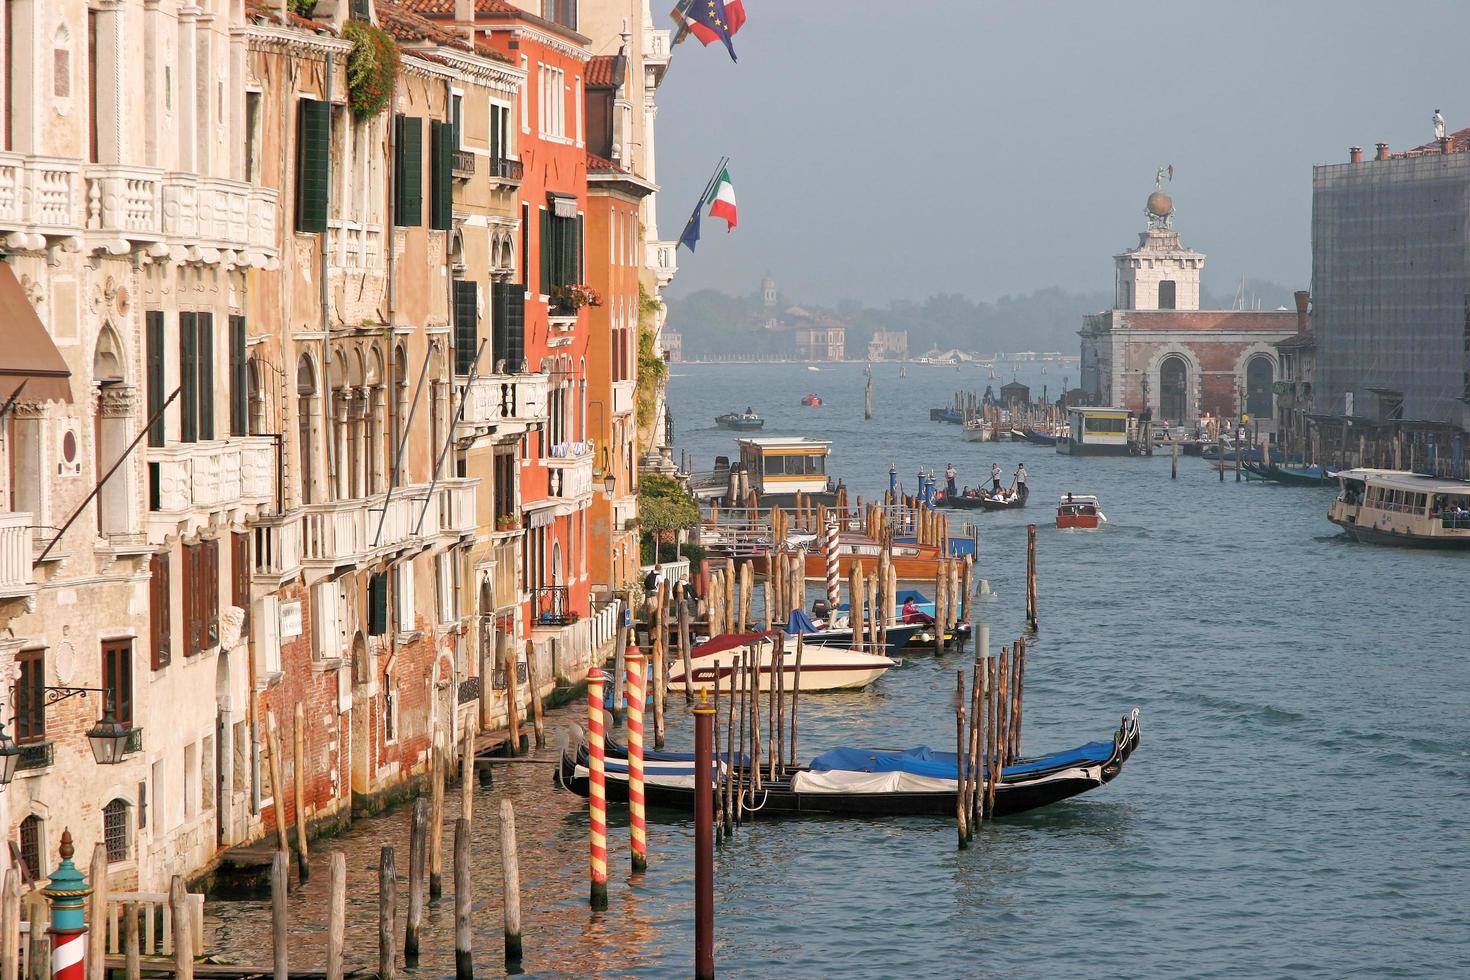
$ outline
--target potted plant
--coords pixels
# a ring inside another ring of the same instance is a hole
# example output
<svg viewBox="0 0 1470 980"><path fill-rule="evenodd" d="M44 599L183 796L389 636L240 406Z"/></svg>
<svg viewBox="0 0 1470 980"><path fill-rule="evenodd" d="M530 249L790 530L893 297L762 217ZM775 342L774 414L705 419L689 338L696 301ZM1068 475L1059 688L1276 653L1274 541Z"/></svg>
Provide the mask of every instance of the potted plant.
<svg viewBox="0 0 1470 980"><path fill-rule="evenodd" d="M511 515L501 515L496 520L496 527L497 531L511 531L516 529L517 525L517 521L515 517Z"/></svg>
<svg viewBox="0 0 1470 980"><path fill-rule="evenodd" d="M552 306L558 309L576 311L585 306L596 307L601 306L603 301L599 292L593 287L583 284L570 284L553 287L550 296Z"/></svg>

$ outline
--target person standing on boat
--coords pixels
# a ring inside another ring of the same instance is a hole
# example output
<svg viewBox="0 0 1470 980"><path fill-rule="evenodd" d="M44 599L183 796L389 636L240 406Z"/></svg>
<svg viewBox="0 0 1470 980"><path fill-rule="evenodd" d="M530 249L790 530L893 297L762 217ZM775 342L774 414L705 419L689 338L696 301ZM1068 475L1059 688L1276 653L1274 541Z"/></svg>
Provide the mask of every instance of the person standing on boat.
<svg viewBox="0 0 1470 980"><path fill-rule="evenodd" d="M1018 465L1014 475L1016 491L1021 495L1025 495L1028 493L1027 486L1027 474L1024 463Z"/></svg>
<svg viewBox="0 0 1470 980"><path fill-rule="evenodd" d="M947 464L945 472L946 480L946 495L953 498L957 493L956 480L957 476L957 472L952 462Z"/></svg>
<svg viewBox="0 0 1470 980"><path fill-rule="evenodd" d="M998 495L1001 489L1002 471L998 464L993 462L991 469L992 493Z"/></svg>

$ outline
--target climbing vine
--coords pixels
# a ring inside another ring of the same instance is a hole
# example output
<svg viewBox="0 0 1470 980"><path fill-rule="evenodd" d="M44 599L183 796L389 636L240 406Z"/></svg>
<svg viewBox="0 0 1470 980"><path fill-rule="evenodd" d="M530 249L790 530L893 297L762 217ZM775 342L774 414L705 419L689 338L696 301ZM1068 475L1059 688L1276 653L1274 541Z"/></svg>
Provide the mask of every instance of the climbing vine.
<svg viewBox="0 0 1470 980"><path fill-rule="evenodd" d="M650 432L655 420L658 399L666 380L668 368L666 363L656 350L655 319L661 305L659 299L650 296L640 284L638 323L638 372L636 393L637 421L640 431L646 430Z"/></svg>
<svg viewBox="0 0 1470 980"><path fill-rule="evenodd" d="M380 29L364 21L347 21L342 30L343 37L351 42L353 46L347 62L347 77L349 105L354 115L360 118L370 117L382 112L389 102L400 63L398 48L390 36Z"/></svg>

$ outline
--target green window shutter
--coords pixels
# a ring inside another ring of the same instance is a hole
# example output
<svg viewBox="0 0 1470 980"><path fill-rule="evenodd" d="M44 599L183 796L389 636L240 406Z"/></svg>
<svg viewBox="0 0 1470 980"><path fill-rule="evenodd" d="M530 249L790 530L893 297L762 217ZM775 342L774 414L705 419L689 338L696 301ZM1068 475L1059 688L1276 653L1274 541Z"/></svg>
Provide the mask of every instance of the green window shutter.
<svg viewBox="0 0 1470 980"><path fill-rule="evenodd" d="M504 356L507 362L507 373L519 373L525 358L525 292L507 284L505 301L506 313L506 332L507 338Z"/></svg>
<svg viewBox="0 0 1470 980"><path fill-rule="evenodd" d="M509 338L508 333L508 292L520 288L517 284L492 282L491 287L491 349L489 363L493 365L499 360L508 359ZM513 367L507 362L505 370L509 372Z"/></svg>
<svg viewBox="0 0 1470 980"><path fill-rule="evenodd" d="M230 395L230 436L248 436L248 373L246 353L246 328L244 315L230 315L229 320L229 373Z"/></svg>
<svg viewBox="0 0 1470 980"><path fill-rule="evenodd" d="M297 139L296 213L296 231L312 233L324 233L327 227L327 204L330 158L330 105L323 101L303 99L298 102Z"/></svg>
<svg viewBox="0 0 1470 980"><path fill-rule="evenodd" d="M148 418L153 419L163 405L166 397L164 363L165 352L164 315L163 311L147 311L145 316L147 375L147 404ZM148 432L148 446L161 447L165 445L165 431L164 418L160 415L150 426Z"/></svg>
<svg viewBox="0 0 1470 980"><path fill-rule="evenodd" d="M540 293L548 296L554 281L551 269L553 252L552 245L552 229L554 224L551 214L543 209L540 213L540 233L539 248L540 270Z"/></svg>
<svg viewBox="0 0 1470 980"><path fill-rule="evenodd" d="M204 312L196 314L198 373L198 432L200 440L212 440L214 436L214 405L215 401L213 323L212 313Z"/></svg>
<svg viewBox="0 0 1470 980"><path fill-rule="evenodd" d="M182 311L179 315L180 371L181 442L196 442L198 437L198 399L197 380L198 363L196 343L196 314Z"/></svg>
<svg viewBox="0 0 1470 980"><path fill-rule="evenodd" d="M501 118L502 108L492 104L490 120L490 163L492 175L498 172L494 169L502 157L501 140Z"/></svg>
<svg viewBox="0 0 1470 980"><path fill-rule="evenodd" d="M431 188L430 229L449 231L452 227L452 184L453 126L442 122L431 120Z"/></svg>
<svg viewBox="0 0 1470 980"><path fill-rule="evenodd" d="M455 374L468 377L473 368L478 346L477 297L477 283L473 281L463 281L455 280L454 285Z"/></svg>
<svg viewBox="0 0 1470 980"><path fill-rule="evenodd" d="M423 119L416 117L395 116L395 225L407 227L418 227L422 225L423 183Z"/></svg>
<svg viewBox="0 0 1470 980"><path fill-rule="evenodd" d="M569 266L571 270L571 281L576 284L583 284L583 248L584 216L579 214L573 222L568 220L568 228L572 233L570 245L570 250L572 261Z"/></svg>
<svg viewBox="0 0 1470 980"><path fill-rule="evenodd" d="M369 580L369 635L381 636L387 633L388 625L387 605L388 593L386 573L375 573Z"/></svg>

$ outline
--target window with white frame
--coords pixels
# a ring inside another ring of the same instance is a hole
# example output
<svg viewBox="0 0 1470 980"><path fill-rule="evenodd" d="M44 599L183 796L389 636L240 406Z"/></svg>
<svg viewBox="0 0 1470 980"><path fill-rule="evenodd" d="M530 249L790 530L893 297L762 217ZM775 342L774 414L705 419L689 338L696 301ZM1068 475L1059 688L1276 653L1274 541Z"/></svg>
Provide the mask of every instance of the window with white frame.
<svg viewBox="0 0 1470 980"><path fill-rule="evenodd" d="M401 633L412 632L416 627L416 616L413 565L412 561L407 561L394 567L394 586L396 602L398 629Z"/></svg>
<svg viewBox="0 0 1470 980"><path fill-rule="evenodd" d="M566 87L564 70L541 64L538 76L538 90L540 127L539 131L542 136L566 140Z"/></svg>
<svg viewBox="0 0 1470 980"><path fill-rule="evenodd" d="M522 82L519 86L520 129L524 133L529 133L529 127L530 123L528 85ZM521 55L520 65L523 72L529 80L529 60L527 55Z"/></svg>
<svg viewBox="0 0 1470 980"><path fill-rule="evenodd" d="M279 600L276 596L265 596L256 601L257 610L252 622L252 633L256 648L258 669L266 676L281 673L280 630L279 617L280 613Z"/></svg>
<svg viewBox="0 0 1470 980"><path fill-rule="evenodd" d="M438 600L438 621L442 624L457 622L458 563L454 551L446 551L436 557L437 596Z"/></svg>

